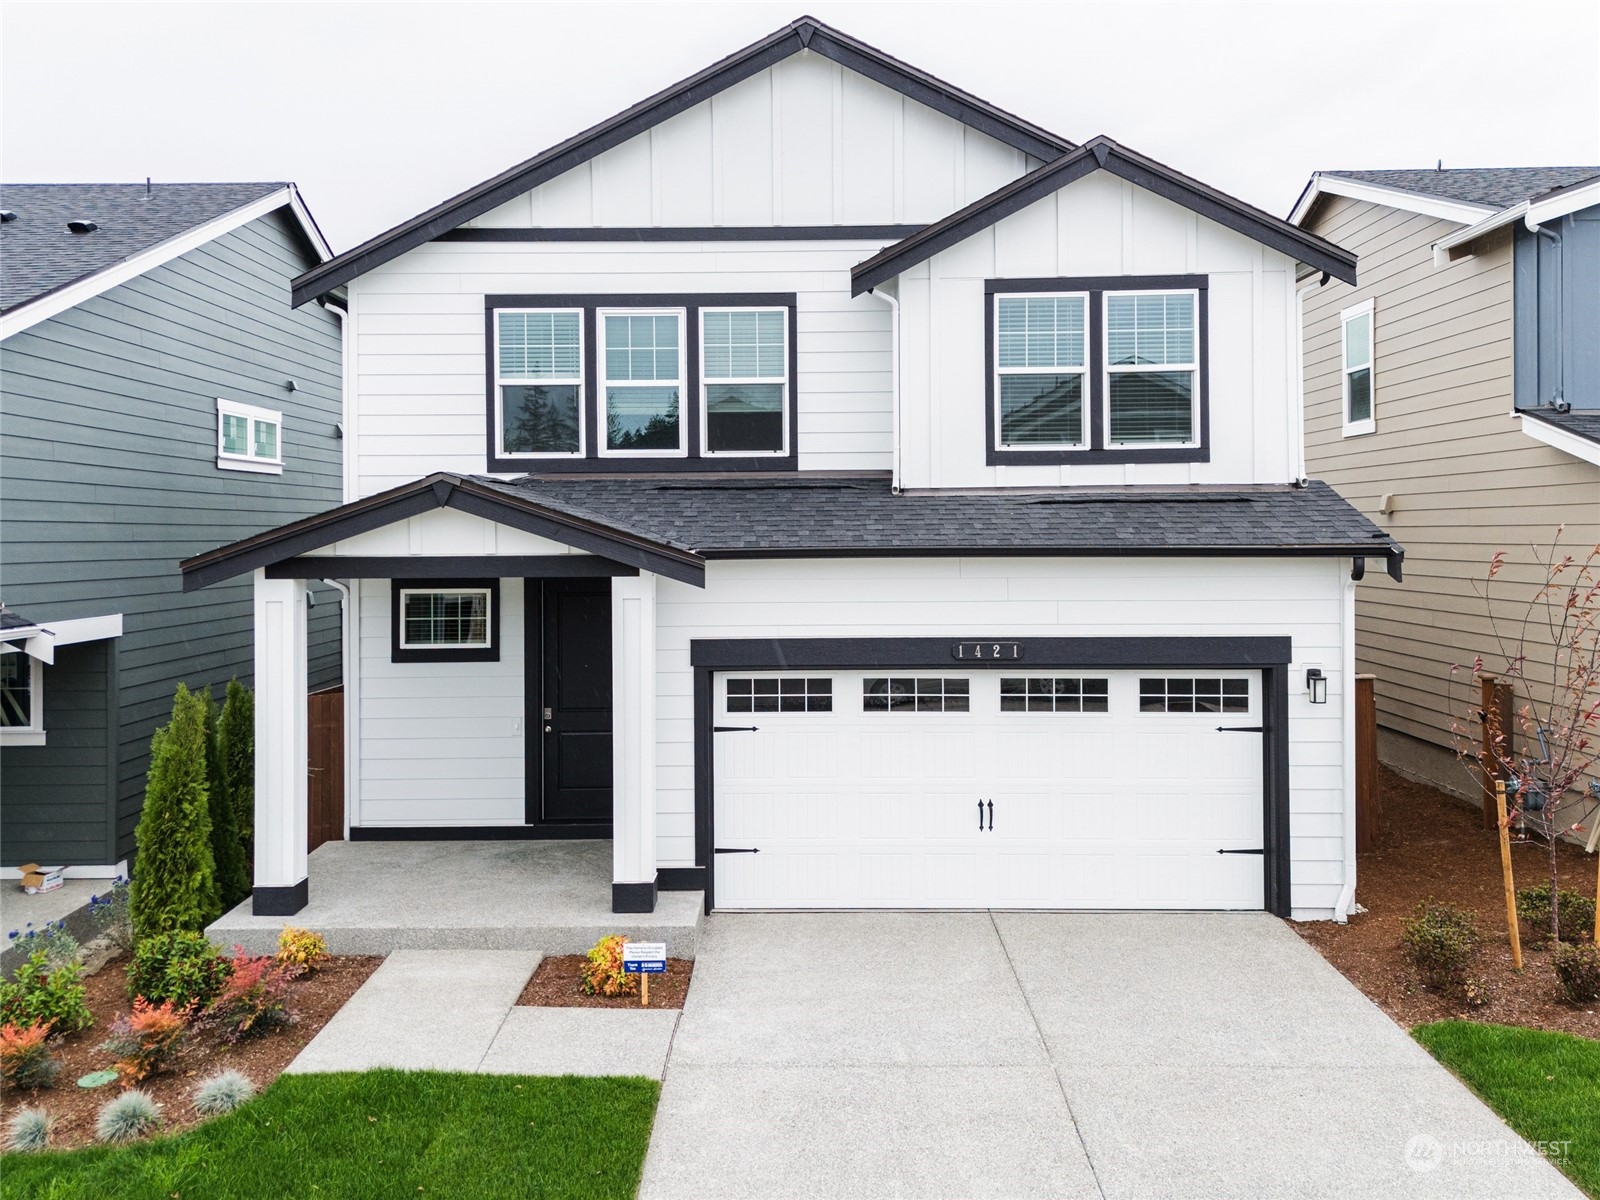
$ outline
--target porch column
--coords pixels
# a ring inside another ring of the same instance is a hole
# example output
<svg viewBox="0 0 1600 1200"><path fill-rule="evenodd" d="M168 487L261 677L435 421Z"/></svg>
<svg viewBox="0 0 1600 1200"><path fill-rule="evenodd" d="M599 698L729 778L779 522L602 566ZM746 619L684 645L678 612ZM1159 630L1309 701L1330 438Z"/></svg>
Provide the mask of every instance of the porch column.
<svg viewBox="0 0 1600 1200"><path fill-rule="evenodd" d="M612 578L613 744L613 911L619 913L653 912L656 896L655 801L656 747L655 708L655 612L656 576L642 570L638 576Z"/></svg>
<svg viewBox="0 0 1600 1200"><path fill-rule="evenodd" d="M298 912L308 901L307 842L307 581L267 579L263 568L254 572L255 763L254 884L252 911L255 915L284 916Z"/></svg>

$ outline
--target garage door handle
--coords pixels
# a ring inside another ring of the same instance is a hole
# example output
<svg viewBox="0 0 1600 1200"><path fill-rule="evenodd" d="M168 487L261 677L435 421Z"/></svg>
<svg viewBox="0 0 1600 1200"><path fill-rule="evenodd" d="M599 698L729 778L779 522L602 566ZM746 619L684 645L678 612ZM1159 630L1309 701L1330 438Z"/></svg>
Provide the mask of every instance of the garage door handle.
<svg viewBox="0 0 1600 1200"><path fill-rule="evenodd" d="M760 852L758 848L714 848L714 854L755 854Z"/></svg>
<svg viewBox="0 0 1600 1200"><path fill-rule="evenodd" d="M988 803L988 811L989 821L988 828L991 832L993 829L993 811L994 807L991 799Z"/></svg>
<svg viewBox="0 0 1600 1200"><path fill-rule="evenodd" d="M1242 732L1261 733L1265 732L1265 726L1252 726L1248 727L1217 727L1217 731L1222 732Z"/></svg>
<svg viewBox="0 0 1600 1200"><path fill-rule="evenodd" d="M758 731L758 727L754 726L712 726L712 732L731 732L744 731L753 732Z"/></svg>
<svg viewBox="0 0 1600 1200"><path fill-rule="evenodd" d="M1218 849L1217 854L1250 854L1259 855L1264 854L1264 848L1252 848L1250 849Z"/></svg>
<svg viewBox="0 0 1600 1200"><path fill-rule="evenodd" d="M977 802L978 813L979 819L978 824L978 828L980 832L984 830L984 801L980 798Z"/></svg>

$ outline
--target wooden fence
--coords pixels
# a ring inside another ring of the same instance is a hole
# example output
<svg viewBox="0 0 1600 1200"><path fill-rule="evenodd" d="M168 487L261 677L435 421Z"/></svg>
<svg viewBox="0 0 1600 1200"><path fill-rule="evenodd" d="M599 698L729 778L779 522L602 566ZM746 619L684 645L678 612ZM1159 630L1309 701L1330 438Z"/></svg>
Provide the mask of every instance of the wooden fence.
<svg viewBox="0 0 1600 1200"><path fill-rule="evenodd" d="M1359 674L1355 676L1356 842L1358 852L1374 850L1378 844L1381 810L1375 693L1375 675Z"/></svg>
<svg viewBox="0 0 1600 1200"><path fill-rule="evenodd" d="M344 839L344 698L342 685L312 693L308 696L308 851L314 850L324 842Z"/></svg>

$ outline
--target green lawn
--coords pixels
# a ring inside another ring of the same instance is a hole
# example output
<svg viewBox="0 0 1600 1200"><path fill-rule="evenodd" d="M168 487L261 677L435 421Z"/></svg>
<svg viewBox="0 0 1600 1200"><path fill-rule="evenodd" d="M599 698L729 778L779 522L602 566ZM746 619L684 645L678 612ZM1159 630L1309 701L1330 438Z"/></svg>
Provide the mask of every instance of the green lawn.
<svg viewBox="0 0 1600 1200"><path fill-rule="evenodd" d="M177 1136L121 1149L95 1148L35 1155L7 1154L0 1162L0 1195L7 1200L168 1200L172 1197L259 1200L324 1196L344 1200L378 1197L538 1198L542 1200L628 1200L637 1190L660 1085L642 1078L545 1078L388 1071L284 1077L238 1112Z"/></svg>
<svg viewBox="0 0 1600 1200"><path fill-rule="evenodd" d="M1443 1021L1417 1027L1412 1032L1420 1043L1467 1084L1515 1130L1532 1142L1565 1142L1564 1153L1552 1153L1553 1161L1589 1195L1600 1197L1600 1055L1600 1042L1567 1034L1463 1021Z"/></svg>

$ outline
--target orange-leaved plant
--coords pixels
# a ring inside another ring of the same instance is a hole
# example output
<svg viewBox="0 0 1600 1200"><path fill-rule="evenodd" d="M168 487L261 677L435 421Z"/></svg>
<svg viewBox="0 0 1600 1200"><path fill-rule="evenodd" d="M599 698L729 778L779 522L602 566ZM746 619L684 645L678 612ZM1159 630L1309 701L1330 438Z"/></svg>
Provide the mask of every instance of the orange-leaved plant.
<svg viewBox="0 0 1600 1200"><path fill-rule="evenodd" d="M112 1027L110 1036L100 1049L119 1056L114 1066L124 1086L138 1083L171 1068L186 1037L191 1009L187 1006L179 1008L170 1000L154 1005L141 997L134 1001L132 1013L118 1017Z"/></svg>
<svg viewBox="0 0 1600 1200"><path fill-rule="evenodd" d="M639 976L625 973L623 969L623 951L625 940L621 935L607 935L587 952L588 963L584 971L583 989L586 994L610 997L638 994Z"/></svg>
<svg viewBox="0 0 1600 1200"><path fill-rule="evenodd" d="M330 957L325 940L320 934L288 925L280 933L275 961L282 966L299 968L307 972L314 971Z"/></svg>
<svg viewBox="0 0 1600 1200"><path fill-rule="evenodd" d="M17 1088L30 1089L51 1086L60 1069L47 1044L50 1027L48 1022L36 1022L25 1026L6 1024L0 1027L0 1077Z"/></svg>
<svg viewBox="0 0 1600 1200"><path fill-rule="evenodd" d="M225 1039L231 1043L268 1032L293 1021L294 1016L287 1003L290 983L304 971L299 965L283 965L270 956L252 957L240 946L235 946L231 975L222 990L207 1010L206 1020L221 1030Z"/></svg>

